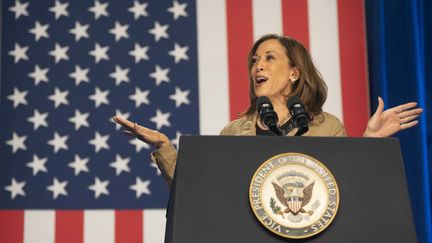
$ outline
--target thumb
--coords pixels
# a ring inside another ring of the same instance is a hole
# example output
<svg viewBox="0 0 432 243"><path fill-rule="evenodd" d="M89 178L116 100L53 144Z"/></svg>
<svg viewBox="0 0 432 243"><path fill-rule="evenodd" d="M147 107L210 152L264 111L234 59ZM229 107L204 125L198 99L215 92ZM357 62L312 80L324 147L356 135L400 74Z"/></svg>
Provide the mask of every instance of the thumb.
<svg viewBox="0 0 432 243"><path fill-rule="evenodd" d="M378 97L378 106L374 115L381 115L384 109L384 103L381 97Z"/></svg>

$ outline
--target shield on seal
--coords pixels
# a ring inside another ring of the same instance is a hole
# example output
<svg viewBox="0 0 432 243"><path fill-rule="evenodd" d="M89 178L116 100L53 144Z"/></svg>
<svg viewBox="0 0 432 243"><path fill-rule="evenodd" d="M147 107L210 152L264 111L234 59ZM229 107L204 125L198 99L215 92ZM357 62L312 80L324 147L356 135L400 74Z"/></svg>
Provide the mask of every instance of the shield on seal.
<svg viewBox="0 0 432 243"><path fill-rule="evenodd" d="M288 197L288 202L287 204L290 210L295 214L296 214L301 210L302 206L302 200L298 197L290 197L289 199Z"/></svg>

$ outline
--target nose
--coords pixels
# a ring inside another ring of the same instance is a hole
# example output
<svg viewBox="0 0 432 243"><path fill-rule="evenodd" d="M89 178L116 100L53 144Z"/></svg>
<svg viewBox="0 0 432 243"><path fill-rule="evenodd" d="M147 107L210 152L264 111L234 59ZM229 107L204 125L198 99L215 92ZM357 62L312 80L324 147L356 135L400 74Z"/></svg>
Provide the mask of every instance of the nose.
<svg viewBox="0 0 432 243"><path fill-rule="evenodd" d="M264 69L264 65L265 67L264 63L265 62L263 62L259 60L258 60L256 64L256 70L259 71L263 71Z"/></svg>

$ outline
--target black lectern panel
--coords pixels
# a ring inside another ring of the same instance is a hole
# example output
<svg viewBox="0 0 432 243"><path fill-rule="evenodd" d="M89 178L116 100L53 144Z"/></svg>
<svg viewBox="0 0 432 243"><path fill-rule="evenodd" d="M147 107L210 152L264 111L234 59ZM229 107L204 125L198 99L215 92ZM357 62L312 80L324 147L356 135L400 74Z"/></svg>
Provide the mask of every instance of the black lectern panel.
<svg viewBox="0 0 432 243"><path fill-rule="evenodd" d="M415 232L405 178L402 157L397 139L295 137L273 137L205 136L189 136L181 138L179 155L175 179L171 194L166 235L166 242L184 243L199 242L251 242L381 242L416 242ZM275 235L263 227L255 217L249 205L248 190L251 179L258 167L266 160L276 155L290 152L303 153L320 161L332 172L338 184L340 193L340 204L338 212L332 224L318 235L302 240L290 240Z"/></svg>

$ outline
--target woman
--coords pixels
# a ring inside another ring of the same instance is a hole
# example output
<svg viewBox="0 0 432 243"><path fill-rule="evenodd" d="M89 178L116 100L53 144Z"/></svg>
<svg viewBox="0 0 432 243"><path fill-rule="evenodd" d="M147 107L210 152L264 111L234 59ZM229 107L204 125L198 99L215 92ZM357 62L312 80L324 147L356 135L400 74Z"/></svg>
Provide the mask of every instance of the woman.
<svg viewBox="0 0 432 243"><path fill-rule="evenodd" d="M248 63L250 82L250 106L247 111L241 114L239 119L232 121L221 131L221 135L265 135L269 134L268 128L259 120L255 106L256 97L266 96L270 99L279 119L279 125L288 132L287 136L295 134L296 130L289 130L290 113L287 107L286 102L289 97L298 96L304 103L306 109L311 117L308 131L302 136L347 136L344 127L340 120L328 113L321 111L327 96L327 88L323 79L313 63L309 54L302 44L291 38L272 34L264 36L254 43L248 57ZM384 104L380 97L377 110L368 122L364 137L388 137L401 130L415 126L419 122L414 119L421 114L422 108L413 108L418 104L414 102L408 103L383 111ZM168 183L171 184L174 172L177 157L177 153L167 136L157 131L140 126L116 115L114 121L126 128L130 134L149 144L155 146L156 151L152 153L152 160L157 163Z"/></svg>

